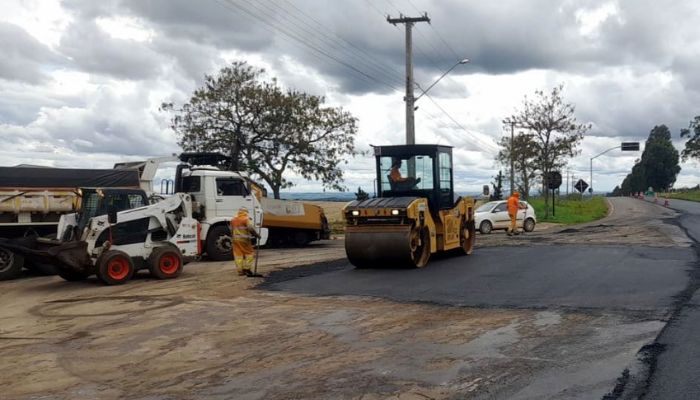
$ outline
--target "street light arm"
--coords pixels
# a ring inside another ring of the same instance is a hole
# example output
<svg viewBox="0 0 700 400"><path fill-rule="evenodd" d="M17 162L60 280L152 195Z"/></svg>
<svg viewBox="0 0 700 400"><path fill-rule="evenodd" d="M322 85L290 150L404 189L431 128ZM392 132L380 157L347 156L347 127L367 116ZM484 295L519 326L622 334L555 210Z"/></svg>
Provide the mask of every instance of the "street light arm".
<svg viewBox="0 0 700 400"><path fill-rule="evenodd" d="M590 158L590 188L591 196L593 193L593 160L605 154L610 151L620 148L621 148L621 145L619 145L606 150L593 157Z"/></svg>
<svg viewBox="0 0 700 400"><path fill-rule="evenodd" d="M418 86L421 89L422 93L414 100L416 101L426 94L432 88L442 79L450 72L459 65L468 63L469 61L468 59L464 59L459 61L446 71L435 81L426 89L424 90Z"/></svg>
<svg viewBox="0 0 700 400"><path fill-rule="evenodd" d="M614 147L613 147L604 151L597 155L593 157L591 157L591 161L592 160L607 153L608 152L622 147L620 146L616 146Z"/></svg>

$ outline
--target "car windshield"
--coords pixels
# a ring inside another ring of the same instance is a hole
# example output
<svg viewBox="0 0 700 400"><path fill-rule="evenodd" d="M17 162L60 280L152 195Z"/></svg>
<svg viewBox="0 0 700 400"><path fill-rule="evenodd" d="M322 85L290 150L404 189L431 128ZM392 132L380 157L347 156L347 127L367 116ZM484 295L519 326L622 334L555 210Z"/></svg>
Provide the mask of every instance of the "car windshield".
<svg viewBox="0 0 700 400"><path fill-rule="evenodd" d="M482 205L476 209L476 212L487 212L491 210L498 202L494 201L493 202L489 202Z"/></svg>

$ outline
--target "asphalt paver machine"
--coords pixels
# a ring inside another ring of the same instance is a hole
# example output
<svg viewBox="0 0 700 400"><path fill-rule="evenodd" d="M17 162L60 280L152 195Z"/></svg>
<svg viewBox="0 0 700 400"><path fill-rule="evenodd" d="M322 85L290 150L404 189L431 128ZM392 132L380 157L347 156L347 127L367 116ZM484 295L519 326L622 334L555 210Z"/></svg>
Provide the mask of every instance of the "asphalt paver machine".
<svg viewBox="0 0 700 400"><path fill-rule="evenodd" d="M475 242L474 199L459 197L455 199L452 148L448 146L420 144L415 145L375 146L374 150L376 162L377 197L361 201L354 201L345 206L343 213L346 223L345 246L347 256L350 262L357 267L376 267L401 266L424 267L433 253L453 250L467 255L472 253ZM399 165L400 179L391 174L392 167Z"/></svg>

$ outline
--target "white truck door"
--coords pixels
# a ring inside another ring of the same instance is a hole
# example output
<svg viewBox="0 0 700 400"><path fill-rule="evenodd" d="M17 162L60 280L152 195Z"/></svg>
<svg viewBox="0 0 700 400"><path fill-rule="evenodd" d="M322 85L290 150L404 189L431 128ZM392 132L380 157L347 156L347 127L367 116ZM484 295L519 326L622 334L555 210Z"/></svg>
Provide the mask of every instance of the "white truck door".
<svg viewBox="0 0 700 400"><path fill-rule="evenodd" d="M228 219L234 218L241 207L246 207L252 218L255 207L254 197L249 193L243 180L235 177L217 177L215 181L216 185L215 201L217 217L224 217Z"/></svg>
<svg viewBox="0 0 700 400"><path fill-rule="evenodd" d="M241 179L234 177L226 177L222 178L216 177L216 199L217 217L226 216L229 218L233 218L242 206L246 207L253 221L257 231L261 234L260 245L265 245L268 237L268 232L267 228L262 228L263 218L263 209L261 204L255 196L249 191L245 182Z"/></svg>

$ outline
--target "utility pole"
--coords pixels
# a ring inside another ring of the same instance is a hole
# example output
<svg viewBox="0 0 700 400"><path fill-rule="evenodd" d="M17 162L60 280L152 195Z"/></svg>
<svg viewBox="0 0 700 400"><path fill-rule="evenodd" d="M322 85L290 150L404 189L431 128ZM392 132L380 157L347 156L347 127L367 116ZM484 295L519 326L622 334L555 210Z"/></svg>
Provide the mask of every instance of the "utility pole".
<svg viewBox="0 0 700 400"><path fill-rule="evenodd" d="M514 179L514 121L510 121L511 129L510 152L510 183L511 195L514 191L515 186Z"/></svg>
<svg viewBox="0 0 700 400"><path fill-rule="evenodd" d="M510 134L511 132L510 143L509 155L510 161L510 190L511 194L515 191L515 182L514 161L515 157L514 146L514 129L515 121L509 117L503 120L502 123L505 125L510 125Z"/></svg>
<svg viewBox="0 0 700 400"><path fill-rule="evenodd" d="M566 196L568 199L569 193L569 169L567 169L567 177L566 192Z"/></svg>
<svg viewBox="0 0 700 400"><path fill-rule="evenodd" d="M401 24L405 24L406 68L406 94L404 99L406 104L406 144L415 144L415 130L414 107L415 98L414 97L414 86L412 56L412 29L414 24L418 22L430 22L429 16L425 12L424 15L419 17L407 17L401 14L396 18L387 17L387 21L394 25Z"/></svg>

